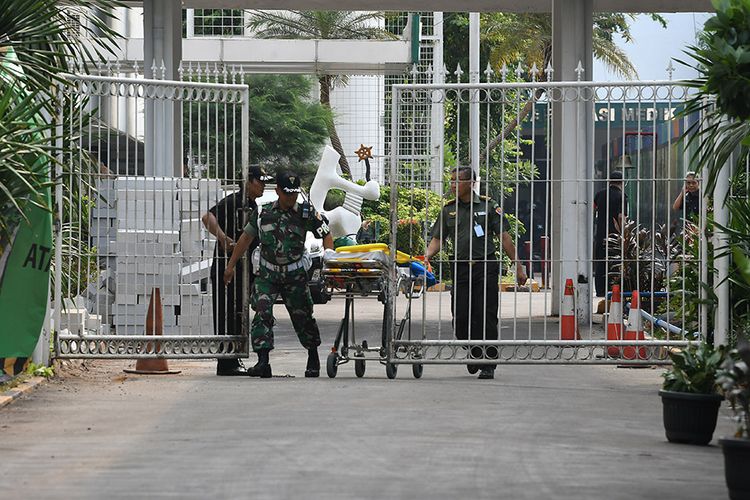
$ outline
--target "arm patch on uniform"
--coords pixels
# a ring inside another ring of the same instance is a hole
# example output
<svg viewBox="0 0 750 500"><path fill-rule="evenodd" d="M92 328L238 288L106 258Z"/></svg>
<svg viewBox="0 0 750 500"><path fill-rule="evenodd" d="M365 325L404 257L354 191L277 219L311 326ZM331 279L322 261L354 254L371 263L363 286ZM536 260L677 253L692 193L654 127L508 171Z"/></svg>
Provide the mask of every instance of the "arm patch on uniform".
<svg viewBox="0 0 750 500"><path fill-rule="evenodd" d="M328 226L321 218L321 224L315 231L319 238L323 238L326 234L330 233L330 231Z"/></svg>

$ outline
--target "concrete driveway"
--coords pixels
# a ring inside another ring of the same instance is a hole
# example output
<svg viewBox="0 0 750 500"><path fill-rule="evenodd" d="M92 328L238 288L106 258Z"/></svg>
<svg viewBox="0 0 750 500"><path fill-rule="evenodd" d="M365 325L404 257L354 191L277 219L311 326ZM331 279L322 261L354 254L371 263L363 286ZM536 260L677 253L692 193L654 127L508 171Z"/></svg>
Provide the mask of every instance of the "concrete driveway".
<svg viewBox="0 0 750 500"><path fill-rule="evenodd" d="M723 475L723 457L715 441L708 447L669 444L665 440L658 394L661 369L624 369L605 366L499 366L495 380L479 381L461 366L425 366L423 379L414 380L408 367L402 367L396 380L387 380L383 367L368 363L366 378L356 379L352 364L340 366L338 378L303 379L305 354L297 345L286 316L280 315L277 348L271 355L274 379L215 378L213 361L169 362L184 372L175 376L132 376L121 371L132 362L99 361L69 364L59 377L0 411L0 489L3 498L299 498L344 499L355 498L660 499L709 499L728 498ZM324 335L323 359L332 342L342 303L317 309ZM360 313L364 332L378 332L379 310L371 306ZM732 423L723 407L715 438L732 433Z"/></svg>

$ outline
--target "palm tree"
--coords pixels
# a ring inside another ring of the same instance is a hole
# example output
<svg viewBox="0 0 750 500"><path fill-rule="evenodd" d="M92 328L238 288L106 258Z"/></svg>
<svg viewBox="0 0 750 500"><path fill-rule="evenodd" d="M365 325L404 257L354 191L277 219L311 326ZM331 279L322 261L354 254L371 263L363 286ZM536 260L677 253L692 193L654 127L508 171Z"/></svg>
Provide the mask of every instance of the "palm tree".
<svg viewBox="0 0 750 500"><path fill-rule="evenodd" d="M253 11L248 25L260 38L306 39L379 39L394 38L395 36L380 26L384 16L382 12L320 11ZM345 78L327 74L318 75L320 91L319 99L321 104L330 109L330 96L333 89L337 84L346 84ZM344 175L351 178L351 172L331 113L331 119L326 122L332 147L340 154L339 164Z"/></svg>
<svg viewBox="0 0 750 500"><path fill-rule="evenodd" d="M552 20L550 14L511 14L497 13L482 16L482 27L481 34L482 42L490 46L489 57L490 63L496 70L507 64L521 62L528 67L546 68L551 63L552 49ZM627 79L637 78L637 72L625 53L614 41L615 35L619 35L627 42L633 41L628 23L635 18L635 14L611 13L595 13L592 45L594 57L603 62L616 73ZM494 149L503 139L507 137L530 112L535 102L543 96L543 90L537 89L533 98L526 103L516 118L510 121L498 135L490 141L487 147L488 152ZM666 27L666 21L658 14L649 14L653 20Z"/></svg>
<svg viewBox="0 0 750 500"><path fill-rule="evenodd" d="M3 125L0 135L0 157L4 166L0 179L0 241L8 242L16 225L26 218L25 214L28 206L41 206L51 210L41 192L49 187L49 171L40 164L49 165L60 152L50 134L55 129L50 118L56 116L56 102L55 89L58 84L70 84L67 75L75 70L74 64L87 64L100 60L104 51L108 50L115 35L108 25L112 9L121 4L115 0L71 0L63 3L56 0L0 0L0 121ZM77 145L68 137L63 147L68 154ZM70 182L69 189L78 182ZM0 249L6 247L0 242ZM73 177L64 175L69 180Z"/></svg>

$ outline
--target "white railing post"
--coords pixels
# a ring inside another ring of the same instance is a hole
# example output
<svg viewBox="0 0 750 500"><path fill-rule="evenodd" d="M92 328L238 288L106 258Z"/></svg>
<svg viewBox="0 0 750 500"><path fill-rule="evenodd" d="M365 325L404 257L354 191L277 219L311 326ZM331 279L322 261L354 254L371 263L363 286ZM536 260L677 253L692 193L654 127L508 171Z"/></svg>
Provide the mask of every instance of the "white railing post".
<svg viewBox="0 0 750 500"><path fill-rule="evenodd" d="M478 90L472 89L470 93L469 113L470 117L469 130L470 149L469 153L471 169L475 172L477 179L480 179L479 170L480 133L479 98ZM470 20L469 37L469 83L474 84L479 84L479 45L480 13L469 13Z"/></svg>

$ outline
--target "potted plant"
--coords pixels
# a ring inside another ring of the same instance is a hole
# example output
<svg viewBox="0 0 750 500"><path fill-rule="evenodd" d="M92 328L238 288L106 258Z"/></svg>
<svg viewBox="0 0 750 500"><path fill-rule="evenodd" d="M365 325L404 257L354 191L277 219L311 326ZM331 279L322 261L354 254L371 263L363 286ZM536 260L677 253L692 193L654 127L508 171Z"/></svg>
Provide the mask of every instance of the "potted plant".
<svg viewBox="0 0 750 500"><path fill-rule="evenodd" d="M750 344L745 338L741 338L736 349L732 350L724 363L717 379L731 407L738 427L734 436L718 440L722 447L725 463L725 476L731 500L750 499Z"/></svg>
<svg viewBox="0 0 750 500"><path fill-rule="evenodd" d="M672 366L663 374L664 380L663 389L659 392L663 405L663 420L667 439L671 442L706 445L711 441L716 425L718 410L723 397L718 391L717 374L725 358L723 345L716 349L706 341L696 345L691 345L684 349L672 351L670 355Z"/></svg>

